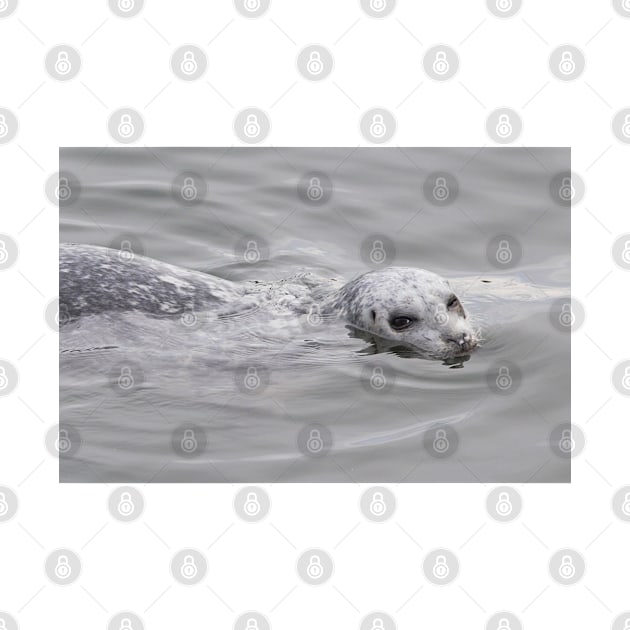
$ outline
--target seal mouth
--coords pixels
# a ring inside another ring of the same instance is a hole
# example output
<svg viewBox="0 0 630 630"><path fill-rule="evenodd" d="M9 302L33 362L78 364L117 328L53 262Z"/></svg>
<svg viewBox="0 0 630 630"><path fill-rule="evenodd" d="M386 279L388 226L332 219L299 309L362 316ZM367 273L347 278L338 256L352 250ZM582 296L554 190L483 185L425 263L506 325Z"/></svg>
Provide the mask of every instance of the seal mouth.
<svg viewBox="0 0 630 630"><path fill-rule="evenodd" d="M454 345L454 351L453 356L460 356L469 354L478 344L476 338L472 335L468 333L463 333L461 337L455 338L447 338L446 341Z"/></svg>

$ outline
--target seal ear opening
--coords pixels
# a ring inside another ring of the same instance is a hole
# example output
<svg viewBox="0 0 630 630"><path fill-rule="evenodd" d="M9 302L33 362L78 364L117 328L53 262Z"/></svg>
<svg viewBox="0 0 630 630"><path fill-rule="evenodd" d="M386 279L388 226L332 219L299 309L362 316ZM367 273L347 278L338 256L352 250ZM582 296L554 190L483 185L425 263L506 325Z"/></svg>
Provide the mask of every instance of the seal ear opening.
<svg viewBox="0 0 630 630"><path fill-rule="evenodd" d="M375 322L376 318L376 312L375 310L371 310L372 321Z"/></svg>

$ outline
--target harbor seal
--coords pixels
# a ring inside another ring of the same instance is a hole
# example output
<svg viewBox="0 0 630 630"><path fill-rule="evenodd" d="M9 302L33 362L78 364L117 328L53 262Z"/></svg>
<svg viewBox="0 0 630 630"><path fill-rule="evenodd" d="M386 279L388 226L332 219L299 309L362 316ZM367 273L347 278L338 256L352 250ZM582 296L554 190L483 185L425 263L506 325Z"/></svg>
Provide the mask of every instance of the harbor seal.
<svg viewBox="0 0 630 630"><path fill-rule="evenodd" d="M391 267L365 273L346 284L325 304L325 308L334 311L358 329L386 340L415 348L426 356L442 359L469 354L478 344L478 335L472 326L464 307L445 279L427 270L402 267Z"/></svg>
<svg viewBox="0 0 630 630"><path fill-rule="evenodd" d="M446 359L468 355L478 344L478 336L463 306L445 279L430 271L404 267L391 267L365 273L344 284L335 279L323 280L305 272L278 282L234 282L201 272L186 269L138 255L98 246L75 244L60 244L60 281L59 320L62 327L89 315L135 313L158 318L180 317L188 313L211 312L215 318L229 317L245 310L262 308L302 315L316 315L325 319L340 319L357 331L397 345L410 347L427 358Z"/></svg>

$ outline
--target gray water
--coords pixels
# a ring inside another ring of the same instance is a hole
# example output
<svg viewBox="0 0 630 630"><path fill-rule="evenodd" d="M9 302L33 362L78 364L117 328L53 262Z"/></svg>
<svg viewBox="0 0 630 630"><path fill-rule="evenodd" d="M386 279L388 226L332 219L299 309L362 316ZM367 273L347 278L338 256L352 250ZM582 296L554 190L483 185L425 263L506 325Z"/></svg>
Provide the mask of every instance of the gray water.
<svg viewBox="0 0 630 630"><path fill-rule="evenodd" d="M60 480L66 482L521 482L570 481L570 458L557 449L563 430L570 422L570 333L553 323L559 300L570 295L570 208L554 199L552 182L571 166L569 149L252 148L110 149L67 148L60 152L60 170L71 186L71 198L60 202L60 241L129 248L137 254L237 281L273 282L304 272L345 281L380 264L426 268L448 278L484 340L468 359L450 363L420 358L402 350L382 351L341 324L299 320L280 312L277 317L251 309L217 325L200 313L196 321L154 319L138 315L90 317L62 328L60 339L60 424L74 445L60 460ZM511 247L512 262L502 266L494 255L502 234L520 243ZM439 173L446 174L447 199L432 195ZM505 391L495 385L505 367L512 382ZM371 257L375 241L382 241L386 261ZM181 198L192 177L195 199ZM132 387L118 387L120 375L132 376ZM315 439L313 453L304 448L310 437Z"/></svg>

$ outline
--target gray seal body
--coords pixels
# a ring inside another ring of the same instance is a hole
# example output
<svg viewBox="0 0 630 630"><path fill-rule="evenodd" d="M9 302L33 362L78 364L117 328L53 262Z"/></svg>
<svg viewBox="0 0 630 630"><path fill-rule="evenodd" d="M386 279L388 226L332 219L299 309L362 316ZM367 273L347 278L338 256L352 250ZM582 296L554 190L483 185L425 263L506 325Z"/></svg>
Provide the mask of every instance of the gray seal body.
<svg viewBox="0 0 630 630"><path fill-rule="evenodd" d="M184 269L125 251L121 251L97 246L63 243L60 247L59 272L60 323L66 323L82 316L101 314L107 312L127 312L134 311L157 317L177 316L187 312L219 306L239 297L233 283L199 272Z"/></svg>
<svg viewBox="0 0 630 630"><path fill-rule="evenodd" d="M344 284L334 280L322 280L306 272L278 282L233 282L197 271L189 270L134 254L91 245L61 244L60 249L60 324L64 325L85 316L113 313L141 313L149 317L164 318L181 316L187 312L204 312L227 317L253 308L297 316L314 313L329 319L341 319L359 331L393 343L411 347L426 357L444 359L468 354L478 343L478 334L473 328L464 308L447 281L430 271L403 267L392 267L365 273Z"/></svg>

